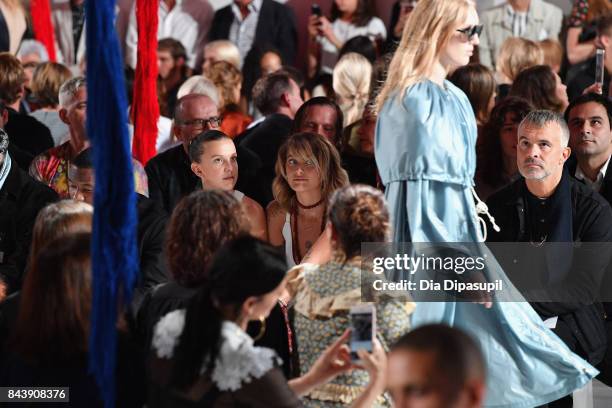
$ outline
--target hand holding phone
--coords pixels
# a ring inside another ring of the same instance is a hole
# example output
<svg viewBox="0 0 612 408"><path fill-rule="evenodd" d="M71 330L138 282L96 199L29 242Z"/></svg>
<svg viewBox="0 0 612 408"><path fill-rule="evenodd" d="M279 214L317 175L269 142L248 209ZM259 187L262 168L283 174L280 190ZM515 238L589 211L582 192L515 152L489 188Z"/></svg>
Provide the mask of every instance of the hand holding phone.
<svg viewBox="0 0 612 408"><path fill-rule="evenodd" d="M349 311L351 333L350 342L351 360L356 363L360 363L360 359L357 353L358 350L364 350L371 354L373 347L372 342L376 332L376 319L374 307L370 304L365 304L363 305L353 306Z"/></svg>

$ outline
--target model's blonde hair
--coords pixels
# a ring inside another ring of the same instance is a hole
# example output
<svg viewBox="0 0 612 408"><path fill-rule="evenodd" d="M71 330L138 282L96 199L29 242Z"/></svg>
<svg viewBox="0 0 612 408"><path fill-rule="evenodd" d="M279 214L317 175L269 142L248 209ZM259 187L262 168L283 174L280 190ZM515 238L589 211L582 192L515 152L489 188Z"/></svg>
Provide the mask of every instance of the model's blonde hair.
<svg viewBox="0 0 612 408"><path fill-rule="evenodd" d="M544 64L544 52L538 43L524 38L516 37L508 37L502 44L498 56L496 64L497 70L513 82L520 72L533 66Z"/></svg>
<svg viewBox="0 0 612 408"><path fill-rule="evenodd" d="M363 55L351 52L344 55L337 63L333 70L333 89L337 96L338 103L343 113L344 119L344 127L348 126L360 119L369 97L372 71L372 65Z"/></svg>
<svg viewBox="0 0 612 408"><path fill-rule="evenodd" d="M241 65L241 59L238 47L235 44L228 40L217 40L207 43L204 47L204 55L206 55L206 51L214 49L217 51L218 59L215 61L225 61L235 66L236 68L240 69Z"/></svg>
<svg viewBox="0 0 612 408"><path fill-rule="evenodd" d="M273 190L274 198L285 211L290 212L295 208L296 193L290 186L287 180L286 163L289 155L304 161L312 161L321 178L321 191L322 197L326 201L336 189L349 184L348 173L342 168L340 155L337 150L327 138L318 134L306 132L292 134L279 149L275 166L276 177L273 182Z"/></svg>
<svg viewBox="0 0 612 408"><path fill-rule="evenodd" d="M444 47L467 18L470 8L475 8L475 3L470 0L430 0L426 1L419 1L410 15L404 28L401 40L390 64L386 81L377 98L376 104L378 112L387 99L396 93L399 99L414 84L429 76L436 61Z"/></svg>

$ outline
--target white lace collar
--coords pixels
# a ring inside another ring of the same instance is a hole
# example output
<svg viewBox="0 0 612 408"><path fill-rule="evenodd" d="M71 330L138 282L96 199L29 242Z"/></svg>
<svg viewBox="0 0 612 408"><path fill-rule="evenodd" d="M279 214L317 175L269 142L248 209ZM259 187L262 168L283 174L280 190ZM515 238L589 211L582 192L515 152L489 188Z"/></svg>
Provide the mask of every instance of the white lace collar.
<svg viewBox="0 0 612 408"><path fill-rule="evenodd" d="M235 391L241 388L242 383L247 383L254 379L260 378L277 364L281 365L282 361L273 350L262 347L254 346L252 338L233 322L223 321L221 330L222 344L211 377L218 389L222 391ZM155 326L152 344L157 357L169 359L173 357L173 352L183 330L185 321L185 309L179 309L165 315Z"/></svg>

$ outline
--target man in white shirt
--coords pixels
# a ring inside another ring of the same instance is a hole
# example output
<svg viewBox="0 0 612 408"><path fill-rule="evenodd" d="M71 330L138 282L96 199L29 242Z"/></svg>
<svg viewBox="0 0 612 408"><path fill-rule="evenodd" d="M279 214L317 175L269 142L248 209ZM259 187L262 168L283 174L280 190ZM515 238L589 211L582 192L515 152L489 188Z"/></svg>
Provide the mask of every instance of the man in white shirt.
<svg viewBox="0 0 612 408"><path fill-rule="evenodd" d="M187 65L192 69L201 65L203 48L214 16L214 10L207 0L160 0L158 11L158 39L167 38L172 38L181 42L187 51ZM136 0L131 11L126 37L125 54L126 64L135 70L137 59L137 47L138 35L135 9L136 5Z"/></svg>
<svg viewBox="0 0 612 408"><path fill-rule="evenodd" d="M612 152L612 103L607 97L596 94L585 94L573 100L566 110L565 116L570 132L570 146L576 158L576 167L569 167L570 174L604 196L608 202L612 202L612 172L607 176L607 172Z"/></svg>
<svg viewBox="0 0 612 408"><path fill-rule="evenodd" d="M494 70L499 48L508 37L520 37L536 41L547 39L558 39L562 24L563 14L560 8L556 6L541 0L508 0L504 3L482 13L481 22L484 27L480 40L479 49L480 63Z"/></svg>

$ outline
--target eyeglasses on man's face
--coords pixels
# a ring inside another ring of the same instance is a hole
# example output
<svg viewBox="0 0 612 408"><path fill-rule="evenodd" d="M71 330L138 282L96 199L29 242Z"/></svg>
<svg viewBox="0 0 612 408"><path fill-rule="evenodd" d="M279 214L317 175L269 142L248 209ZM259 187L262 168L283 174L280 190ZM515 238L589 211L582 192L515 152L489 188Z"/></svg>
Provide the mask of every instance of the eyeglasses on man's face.
<svg viewBox="0 0 612 408"><path fill-rule="evenodd" d="M457 29L458 32L462 33L465 37L467 41L471 41L474 36L480 36L483 30L483 25L475 25L462 29Z"/></svg>
<svg viewBox="0 0 612 408"><path fill-rule="evenodd" d="M205 129L215 129L219 127L221 122L221 118L214 116L207 119L195 119L182 121L179 123L183 126L189 126L195 130L199 131Z"/></svg>

